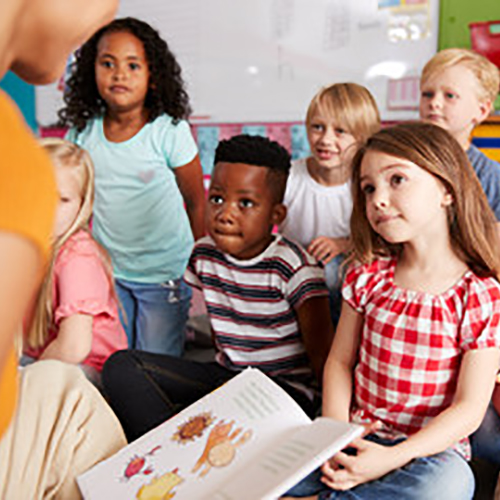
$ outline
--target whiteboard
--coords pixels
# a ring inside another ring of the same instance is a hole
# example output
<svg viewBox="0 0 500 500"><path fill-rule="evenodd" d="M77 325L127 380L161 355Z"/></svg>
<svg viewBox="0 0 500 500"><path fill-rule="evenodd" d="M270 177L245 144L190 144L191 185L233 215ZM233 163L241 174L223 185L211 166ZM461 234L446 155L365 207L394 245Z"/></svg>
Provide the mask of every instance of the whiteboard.
<svg viewBox="0 0 500 500"><path fill-rule="evenodd" d="M194 123L233 123L295 121L303 120L310 100L320 87L331 83L350 81L364 85L374 94L384 120L400 120L418 117L415 108L418 97L418 78L424 64L437 51L439 0L121 0L118 16L132 16L144 19L160 31L181 64L192 104ZM61 93L55 85L37 88L37 118L42 127L56 122L56 111L62 104Z"/></svg>

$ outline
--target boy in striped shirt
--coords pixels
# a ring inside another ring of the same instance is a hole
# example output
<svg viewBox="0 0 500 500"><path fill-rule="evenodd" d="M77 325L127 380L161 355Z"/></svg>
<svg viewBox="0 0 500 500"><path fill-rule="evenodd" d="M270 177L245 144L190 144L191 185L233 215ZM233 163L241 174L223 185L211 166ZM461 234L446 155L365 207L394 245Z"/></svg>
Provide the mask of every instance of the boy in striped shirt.
<svg viewBox="0 0 500 500"><path fill-rule="evenodd" d="M322 268L300 245L272 232L274 226L280 224L286 216L286 208L282 203L290 165L290 155L278 143L259 136L240 135L220 143L216 151L215 164L208 195L207 226L209 235L197 241L193 250L185 276L188 283L202 290L210 319L216 352L216 362L203 363L137 351L117 353L106 365L104 376L107 392L129 438L136 438L219 386L248 366L259 368L286 390L309 415L313 417L319 406L315 388L320 380L333 335L328 306L328 294Z"/></svg>

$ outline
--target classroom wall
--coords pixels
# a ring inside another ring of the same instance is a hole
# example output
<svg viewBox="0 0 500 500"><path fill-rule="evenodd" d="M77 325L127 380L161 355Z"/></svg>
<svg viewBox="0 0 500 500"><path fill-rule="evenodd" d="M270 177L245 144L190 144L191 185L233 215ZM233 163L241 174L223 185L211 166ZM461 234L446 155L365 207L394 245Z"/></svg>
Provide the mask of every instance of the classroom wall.
<svg viewBox="0 0 500 500"><path fill-rule="evenodd" d="M470 39L468 25L471 22L494 20L500 20L500 0L441 0L440 7L439 49L455 46L470 47ZM29 124L35 131L37 127L35 115L35 95L33 87L25 83L9 72L0 83L0 87L14 98Z"/></svg>

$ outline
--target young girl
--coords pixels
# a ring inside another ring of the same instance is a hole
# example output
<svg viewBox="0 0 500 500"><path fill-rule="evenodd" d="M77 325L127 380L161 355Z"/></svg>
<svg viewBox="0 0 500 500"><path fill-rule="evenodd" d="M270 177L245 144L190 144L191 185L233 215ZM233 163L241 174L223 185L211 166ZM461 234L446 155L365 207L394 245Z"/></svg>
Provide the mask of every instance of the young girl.
<svg viewBox="0 0 500 500"><path fill-rule="evenodd" d="M126 316L124 324L131 347L178 356L183 353L184 339L183 332L189 309L191 291L182 279L193 244L193 236L197 239L204 234L204 193L201 168L196 146L186 120L190 110L180 68L165 42L154 29L144 22L131 18L114 21L97 32L79 51L65 97L66 107L60 113L63 124L73 126L67 137L89 151L96 167L96 195L93 224L93 235L108 251L112 259L117 288Z"/></svg>
<svg viewBox="0 0 500 500"><path fill-rule="evenodd" d="M474 172L459 144L445 130L433 125L412 122L376 133L353 159L353 214L351 224L354 255L359 262L348 270L343 287L343 308L337 332L324 371L323 415L344 421L348 420L366 426L367 437L351 442L351 449L340 452L323 465L322 473L316 472L290 491L291 496L326 499L472 499L474 487L473 475L466 461L470 451L467 437L479 426L491 395L500 356L500 286L497 280L499 268L496 221Z"/></svg>
<svg viewBox="0 0 500 500"><path fill-rule="evenodd" d="M37 297L31 320L31 327L26 336L24 354L28 359L55 359L80 365L90 380L99 385L100 372L105 361L115 351L126 348L127 344L126 336L119 319L117 298L114 290L111 266L108 255L93 239L88 231L88 224L92 212L94 176L92 162L87 152L70 142L59 139L48 138L41 141L54 165L59 198L56 214L52 255L45 278Z"/></svg>
<svg viewBox="0 0 500 500"><path fill-rule="evenodd" d="M341 296L340 291L341 284L339 266L343 262L350 235L349 222L352 210L352 202L350 182L350 163L357 147L380 128L380 118L376 104L371 94L366 88L354 83L338 83L322 89L314 96L309 106L306 117L306 124L311 156L293 162L287 186L284 202L288 209L287 217L280 227L280 231L286 236L299 242L316 258L324 264L326 279L330 294L329 298L332 321L337 326L340 313Z"/></svg>

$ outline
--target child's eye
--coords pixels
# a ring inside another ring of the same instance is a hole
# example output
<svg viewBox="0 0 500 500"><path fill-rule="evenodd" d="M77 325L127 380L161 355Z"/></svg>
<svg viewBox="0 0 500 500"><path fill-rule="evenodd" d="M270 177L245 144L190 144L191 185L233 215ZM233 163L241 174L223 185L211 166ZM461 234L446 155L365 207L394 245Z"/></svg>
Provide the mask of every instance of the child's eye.
<svg viewBox="0 0 500 500"><path fill-rule="evenodd" d="M218 205L222 204L224 200L223 200L222 196L218 195L213 195L209 196L209 202L214 205Z"/></svg>
<svg viewBox="0 0 500 500"><path fill-rule="evenodd" d="M425 98L432 98L434 94L432 93L434 92L428 91L423 91L421 94L422 97Z"/></svg>
<svg viewBox="0 0 500 500"><path fill-rule="evenodd" d="M252 200L248 199L243 199L241 200L240 201L240 206L243 208L251 208L255 206L255 204Z"/></svg>
<svg viewBox="0 0 500 500"><path fill-rule="evenodd" d="M371 194L375 191L375 187L371 184L365 184L361 186L361 190L365 195L366 196Z"/></svg>
<svg viewBox="0 0 500 500"><path fill-rule="evenodd" d="M62 203L66 203L70 201L70 198L68 197L61 196L60 198L60 202Z"/></svg>
<svg viewBox="0 0 500 500"><path fill-rule="evenodd" d="M111 61L107 60L103 61L101 61L100 65L105 68L109 68L108 69L113 67L113 63Z"/></svg>
<svg viewBox="0 0 500 500"><path fill-rule="evenodd" d="M401 184L405 181L405 179L402 175L398 174L395 174L391 176L391 184L397 186Z"/></svg>
<svg viewBox="0 0 500 500"><path fill-rule="evenodd" d="M446 98L452 100L457 98L458 97L457 94L451 92L447 92L445 95Z"/></svg>
<svg viewBox="0 0 500 500"><path fill-rule="evenodd" d="M324 131L325 129L324 125L316 123L312 123L310 127L312 130L320 132Z"/></svg>
<svg viewBox="0 0 500 500"><path fill-rule="evenodd" d="M338 127L336 128L335 129L335 133L338 135L345 135L343 134L348 133L343 129Z"/></svg>
<svg viewBox="0 0 500 500"><path fill-rule="evenodd" d="M140 69L140 65L137 63L130 63L129 66L130 69L135 71L136 70Z"/></svg>

